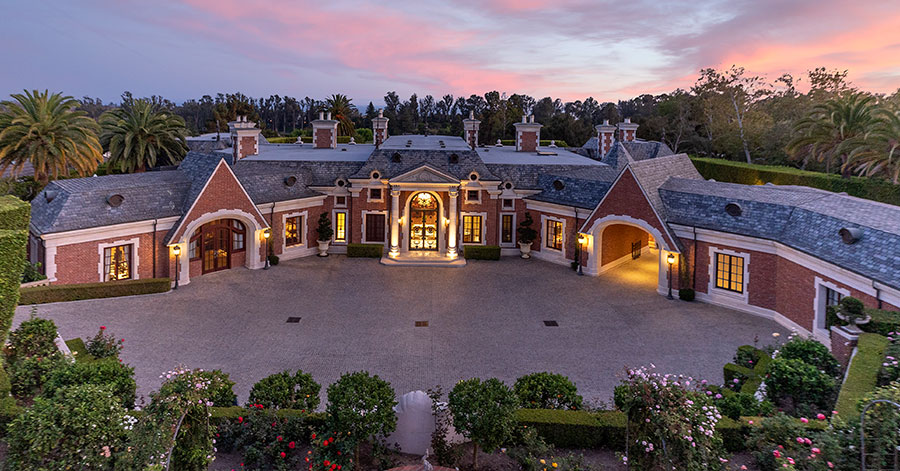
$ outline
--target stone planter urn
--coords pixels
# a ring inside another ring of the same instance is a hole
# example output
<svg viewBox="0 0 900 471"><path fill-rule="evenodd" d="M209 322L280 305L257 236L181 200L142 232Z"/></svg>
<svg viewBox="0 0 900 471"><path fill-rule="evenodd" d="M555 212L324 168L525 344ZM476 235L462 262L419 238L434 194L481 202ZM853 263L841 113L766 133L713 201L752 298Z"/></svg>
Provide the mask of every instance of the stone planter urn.
<svg viewBox="0 0 900 471"><path fill-rule="evenodd" d="M520 250L521 254L521 258L526 259L532 258L530 254L532 242L520 242L518 243Z"/></svg>
<svg viewBox="0 0 900 471"><path fill-rule="evenodd" d="M320 240L319 242L318 240L318 256L323 257L329 256L328 255L328 250L330 243L331 242L326 240L324 241Z"/></svg>
<svg viewBox="0 0 900 471"><path fill-rule="evenodd" d="M842 328L846 331L858 335L861 331L858 326L869 322L871 318L865 311L864 304L859 300L853 297L847 296L840 301L836 308L836 316L848 324Z"/></svg>

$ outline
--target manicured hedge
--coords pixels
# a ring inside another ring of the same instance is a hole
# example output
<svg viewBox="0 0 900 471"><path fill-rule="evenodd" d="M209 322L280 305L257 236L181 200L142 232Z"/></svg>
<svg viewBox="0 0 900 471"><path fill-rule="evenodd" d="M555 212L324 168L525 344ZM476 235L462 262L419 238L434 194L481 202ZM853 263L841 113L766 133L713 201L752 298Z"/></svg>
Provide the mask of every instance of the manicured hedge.
<svg viewBox="0 0 900 471"><path fill-rule="evenodd" d="M323 428L326 422L327 416L325 412L301 412L300 410L288 409L279 409L275 412L277 417L286 419L297 418L303 419L308 426L314 430ZM237 406L229 407L211 407L210 410L211 417L210 418L213 423L218 424L229 421L236 420L240 417L247 414L248 410L243 407Z"/></svg>
<svg viewBox="0 0 900 471"><path fill-rule="evenodd" d="M24 267L26 255L27 233L30 217L30 205L11 195L0 196L0 345L4 342L9 331L16 306L19 301L19 286Z"/></svg>
<svg viewBox="0 0 900 471"><path fill-rule="evenodd" d="M169 278L152 278L154 279L132 280L110 282L44 286L21 289L21 304L36 304L80 300L159 293L169 291L171 283Z"/></svg>
<svg viewBox="0 0 900 471"><path fill-rule="evenodd" d="M471 260L500 260L500 246L464 246L464 258Z"/></svg>
<svg viewBox="0 0 900 471"><path fill-rule="evenodd" d="M572 448L604 448L618 450L624 449L626 430L626 415L619 411L603 411L597 412L541 409L520 409L515 412L520 425L535 428L543 439L557 447ZM722 438L727 449L732 452L744 450L746 439L751 429L761 423L762 419L758 417L743 417L738 421L724 417L718 421L716 430ZM819 430L824 429L827 424L823 421L813 421L801 425L808 429Z"/></svg>
<svg viewBox="0 0 900 471"><path fill-rule="evenodd" d="M886 181L859 177L843 178L839 175L807 171L789 167L750 164L711 158L691 157L692 162L703 178L726 182L758 185L768 183L779 185L802 185L834 192L845 192L849 195L896 205L900 205L900 186Z"/></svg>
<svg viewBox="0 0 900 471"><path fill-rule="evenodd" d="M371 244L353 243L347 245L347 257L357 257L380 258L382 257L384 249L384 244Z"/></svg>
<svg viewBox="0 0 900 471"><path fill-rule="evenodd" d="M886 337L876 334L864 333L859 336L856 353L849 366L847 376L840 390L835 409L844 418L854 417L859 412L857 408L858 402L867 394L875 390L877 383L877 377L884 358L884 353L889 343Z"/></svg>
<svg viewBox="0 0 900 471"><path fill-rule="evenodd" d="M765 376L765 372L771 360L770 356L764 352L749 345L739 347L739 349L753 349L755 353L756 363L753 369L730 363L724 365L723 370L724 379L726 384L731 384L736 377L741 385L740 392L754 395L759 388Z"/></svg>

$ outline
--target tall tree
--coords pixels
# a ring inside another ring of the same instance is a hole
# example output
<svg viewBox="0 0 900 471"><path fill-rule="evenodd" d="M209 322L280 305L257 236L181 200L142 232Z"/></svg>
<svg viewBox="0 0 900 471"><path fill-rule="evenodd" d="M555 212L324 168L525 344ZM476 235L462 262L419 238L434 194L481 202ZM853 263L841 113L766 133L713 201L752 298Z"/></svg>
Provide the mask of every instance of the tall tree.
<svg viewBox="0 0 900 471"><path fill-rule="evenodd" d="M159 105L145 99L138 99L124 105L120 108L104 113L100 120L102 131L100 137L100 142L105 150L109 152L109 166L125 173L140 172L158 165L170 165L181 161L187 151L185 122L182 118L163 109Z"/></svg>
<svg viewBox="0 0 900 471"><path fill-rule="evenodd" d="M849 161L856 171L865 176L884 176L895 184L900 183L900 111L893 111L887 108L881 108L875 111L877 121L872 126L865 136L862 143L850 152Z"/></svg>
<svg viewBox="0 0 900 471"><path fill-rule="evenodd" d="M793 129L795 136L787 145L788 150L795 158L801 158L805 161L811 158L815 160L825 162L827 172L831 172L835 158L840 164L841 175L849 178L851 171L850 154L865 143L865 136L878 121L875 111L875 97L864 93L852 93L844 97L831 99L824 103L814 106L805 117L796 122Z"/></svg>
<svg viewBox="0 0 900 471"><path fill-rule="evenodd" d="M97 133L99 126L83 111L75 111L80 103L70 96L64 96L59 93L50 94L46 89L43 93L36 91L10 95L14 100L0 102L0 174L10 168L19 173L26 162L31 162L35 172L35 179L42 183L47 183L49 179L68 174L71 169L83 177L94 172L103 159Z"/></svg>
<svg viewBox="0 0 900 471"><path fill-rule="evenodd" d="M327 109L332 115L333 119L339 121L338 132L339 135L350 136L354 134L354 125L352 119L353 114L356 112L356 107L352 104L352 100L345 95L339 94L335 94L326 100L327 105Z"/></svg>

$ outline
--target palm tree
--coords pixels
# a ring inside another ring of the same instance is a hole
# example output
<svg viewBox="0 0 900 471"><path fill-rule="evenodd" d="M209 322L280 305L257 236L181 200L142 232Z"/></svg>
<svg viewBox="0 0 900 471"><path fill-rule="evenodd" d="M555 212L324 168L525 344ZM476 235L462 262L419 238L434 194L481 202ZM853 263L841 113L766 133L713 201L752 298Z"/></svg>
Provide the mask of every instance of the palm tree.
<svg viewBox="0 0 900 471"><path fill-rule="evenodd" d="M327 111L331 112L333 119L339 121L338 131L339 135L349 136L354 134L354 125L351 118L352 114L356 111L356 107L352 104L352 100L345 95L339 94L335 94L326 100Z"/></svg>
<svg viewBox="0 0 900 471"><path fill-rule="evenodd" d="M859 174L867 176L883 176L889 179L895 184L900 183L900 111L893 112L883 107L875 111L878 120L864 138L864 143L851 152L850 159L855 169Z"/></svg>
<svg viewBox="0 0 900 471"><path fill-rule="evenodd" d="M876 115L875 96L857 92L846 96L832 99L813 107L806 116L795 123L793 130L795 137L788 143L787 150L796 157L803 156L805 165L811 157L826 164L826 172L831 172L831 166L834 159L839 159L841 172L844 177L849 177L851 170L851 153L864 143L865 136L879 120Z"/></svg>
<svg viewBox="0 0 900 471"><path fill-rule="evenodd" d="M100 119L101 129L100 142L105 150L109 152L109 165L127 173L140 172L158 165L169 165L179 163L188 150L186 143L187 130L183 118L167 111L158 105L144 99L139 99L103 114Z"/></svg>
<svg viewBox="0 0 900 471"><path fill-rule="evenodd" d="M97 135L99 128L96 122L83 111L76 111L79 102L70 96L64 96L59 93L50 94L46 89L42 94L36 90L30 92L26 90L23 94L10 95L16 101L3 101L0 105L0 174L11 167L14 173L20 172L27 161L33 166L36 180L45 185L50 179L68 175L71 169L83 177L94 172L103 159Z"/></svg>

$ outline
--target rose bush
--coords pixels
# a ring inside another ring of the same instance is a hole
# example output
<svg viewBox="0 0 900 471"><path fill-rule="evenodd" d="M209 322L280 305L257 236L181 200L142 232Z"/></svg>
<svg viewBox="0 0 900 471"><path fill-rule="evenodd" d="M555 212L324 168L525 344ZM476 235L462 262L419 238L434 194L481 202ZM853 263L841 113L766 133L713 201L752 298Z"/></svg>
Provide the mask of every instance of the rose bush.
<svg viewBox="0 0 900 471"><path fill-rule="evenodd" d="M292 375L289 370L273 374L262 379L253 385L249 397L249 404L261 404L267 408L276 408L295 409L303 411L315 411L319 405L319 394L322 386L315 382L310 374L298 370Z"/></svg>
<svg viewBox="0 0 900 471"><path fill-rule="evenodd" d="M124 339L117 339L106 331L106 326L100 326L97 334L86 343L86 351L97 359L113 357L117 357L123 348Z"/></svg>
<svg viewBox="0 0 900 471"><path fill-rule="evenodd" d="M258 404L249 404L238 418L221 425L217 433L217 442L225 451L234 451L241 454L245 466L254 469L297 469L301 466L307 467L307 455L304 450L311 433L304 416L295 416L279 417L274 409L270 409Z"/></svg>

